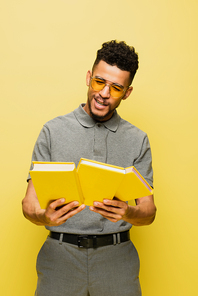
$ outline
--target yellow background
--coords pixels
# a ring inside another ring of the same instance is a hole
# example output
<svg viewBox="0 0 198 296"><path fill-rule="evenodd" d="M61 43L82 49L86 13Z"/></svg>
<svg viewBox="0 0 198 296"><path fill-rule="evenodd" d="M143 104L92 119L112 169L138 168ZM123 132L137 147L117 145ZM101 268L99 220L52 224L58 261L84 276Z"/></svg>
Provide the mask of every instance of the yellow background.
<svg viewBox="0 0 198 296"><path fill-rule="evenodd" d="M1 182L0 191L1 242L0 259L0 277L1 281L0 294L6 296L33 296L36 283L35 261L39 249L48 233L43 227L35 226L23 218L21 210L21 202L26 190L26 178L30 163L32 150L39 132L43 124L56 116L70 112L86 99L85 74L92 65L96 51L103 42L113 39L124 40L135 47L139 54L140 66L134 81L134 90L130 97L122 103L118 110L121 116L148 133L152 147L155 185L155 199L158 210L156 221L151 226L134 227L131 234L139 253L141 264L140 279L144 296L178 296L196 295L197 291L198 240L197 235L197 213L198 207L197 186L198 106L197 76L198 62L197 17L198 5L196 0L143 0L139 1L73 0L36 0L32 1L22 0L0 0L0 9L0 149L1 165L0 178Z"/></svg>

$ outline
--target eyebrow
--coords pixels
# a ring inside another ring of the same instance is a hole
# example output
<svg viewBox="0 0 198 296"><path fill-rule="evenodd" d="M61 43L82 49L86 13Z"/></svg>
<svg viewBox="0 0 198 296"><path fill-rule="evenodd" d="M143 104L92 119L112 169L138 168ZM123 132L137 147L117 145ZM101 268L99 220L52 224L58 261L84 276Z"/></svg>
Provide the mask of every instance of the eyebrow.
<svg viewBox="0 0 198 296"><path fill-rule="evenodd" d="M106 80L103 78L99 76L96 76L94 77L100 79L104 81L108 81L112 83L112 84L120 87L124 89L124 86L114 82L107 80Z"/></svg>

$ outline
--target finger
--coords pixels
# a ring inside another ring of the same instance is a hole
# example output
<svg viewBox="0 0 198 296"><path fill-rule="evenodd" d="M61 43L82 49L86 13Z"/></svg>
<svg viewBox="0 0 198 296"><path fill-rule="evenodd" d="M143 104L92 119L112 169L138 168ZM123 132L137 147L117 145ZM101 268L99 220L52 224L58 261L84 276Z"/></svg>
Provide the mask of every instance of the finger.
<svg viewBox="0 0 198 296"><path fill-rule="evenodd" d="M120 213L120 210L122 210L122 208L114 206L111 202L107 205L103 203L98 202L94 202L94 205L96 208L100 208L105 210L109 212L118 213Z"/></svg>
<svg viewBox="0 0 198 296"><path fill-rule="evenodd" d="M46 218L49 224L58 225L58 219L59 219L63 216L73 208L77 207L80 204L76 201L72 202L61 207L62 208L57 209L57 204L62 204L63 200L64 199L57 201L56 201L50 204L47 209L45 213Z"/></svg>
<svg viewBox="0 0 198 296"><path fill-rule="evenodd" d="M125 206L126 202L120 201L122 200L114 199L112 200L108 199L104 199L103 202L104 204L109 205L116 207L120 207L120 208L124 206Z"/></svg>
<svg viewBox="0 0 198 296"><path fill-rule="evenodd" d="M107 218L112 217L118 220L122 219L126 214L128 210L128 204L122 201L120 205L123 207L116 207L112 205L105 205L104 203L98 202L94 202L94 206L89 209L100 214L104 217L105 216L106 218L106 214L104 213L108 213ZM111 200L108 200L110 204L112 204ZM115 216L112 216L113 215Z"/></svg>
<svg viewBox="0 0 198 296"><path fill-rule="evenodd" d="M85 209L86 206L83 203L82 205L76 208L74 208L70 209L67 213L63 214L60 218L57 219L57 223L62 224L62 223L67 221L70 218L80 212Z"/></svg>
<svg viewBox="0 0 198 296"><path fill-rule="evenodd" d="M61 217L73 209L79 206L79 202L78 201L74 201L69 203L65 205L64 205L58 209L57 208L56 206L52 214L54 220L55 220ZM53 206L54 208L54 205Z"/></svg>
<svg viewBox="0 0 198 296"><path fill-rule="evenodd" d="M49 209L50 212L55 210L56 208L61 206L65 203L65 199L63 198L59 199L58 199L54 201L50 202L46 210L47 212Z"/></svg>
<svg viewBox="0 0 198 296"><path fill-rule="evenodd" d="M118 214L119 212L122 216L126 215L126 214L128 211L129 206L128 205L126 202L119 200L104 200L104 202L103 200L104 204L109 205L112 207L115 207L113 208L118 209Z"/></svg>
<svg viewBox="0 0 198 296"><path fill-rule="evenodd" d="M101 215L105 218L113 222L116 222L122 219L122 215L118 214L120 213L111 212L113 211L108 211L104 209L99 208L91 206L89 208L90 210L100 214Z"/></svg>

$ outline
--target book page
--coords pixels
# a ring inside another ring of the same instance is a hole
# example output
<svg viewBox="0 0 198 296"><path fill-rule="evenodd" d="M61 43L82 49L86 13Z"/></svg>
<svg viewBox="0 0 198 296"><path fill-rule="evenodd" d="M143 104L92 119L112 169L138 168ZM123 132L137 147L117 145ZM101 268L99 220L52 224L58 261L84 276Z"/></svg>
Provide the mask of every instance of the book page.
<svg viewBox="0 0 198 296"><path fill-rule="evenodd" d="M73 163L34 163L34 165L33 170L36 171L73 171L75 167L75 164Z"/></svg>

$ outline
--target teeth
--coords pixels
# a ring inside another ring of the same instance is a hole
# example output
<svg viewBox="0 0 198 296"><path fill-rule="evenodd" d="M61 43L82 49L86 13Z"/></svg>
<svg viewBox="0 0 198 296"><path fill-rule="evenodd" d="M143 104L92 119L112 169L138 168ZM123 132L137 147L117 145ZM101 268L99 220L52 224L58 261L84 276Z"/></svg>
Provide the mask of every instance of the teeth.
<svg viewBox="0 0 198 296"><path fill-rule="evenodd" d="M98 104L103 105L105 104L101 102L97 100L96 100Z"/></svg>

